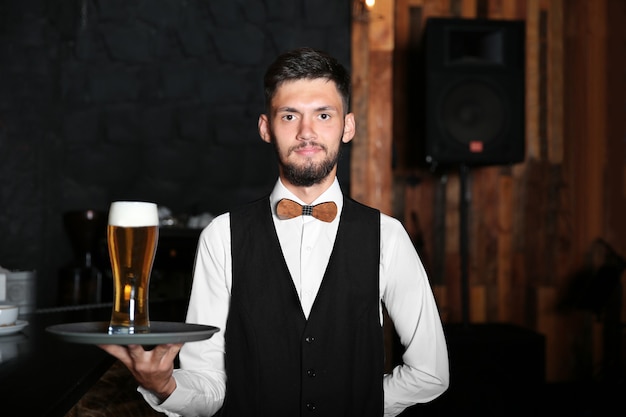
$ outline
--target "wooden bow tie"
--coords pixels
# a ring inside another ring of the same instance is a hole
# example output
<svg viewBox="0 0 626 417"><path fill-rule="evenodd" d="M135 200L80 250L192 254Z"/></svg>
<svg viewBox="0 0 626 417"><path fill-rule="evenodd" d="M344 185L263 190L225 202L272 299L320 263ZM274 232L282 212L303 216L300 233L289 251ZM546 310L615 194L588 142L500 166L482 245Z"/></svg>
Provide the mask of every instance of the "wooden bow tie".
<svg viewBox="0 0 626 417"><path fill-rule="evenodd" d="M277 205L277 215L282 220L290 219L302 215L311 215L319 220L326 222L332 222L337 213L337 205L333 202L328 202L322 203L312 206L304 205L304 206L290 199L281 199Z"/></svg>

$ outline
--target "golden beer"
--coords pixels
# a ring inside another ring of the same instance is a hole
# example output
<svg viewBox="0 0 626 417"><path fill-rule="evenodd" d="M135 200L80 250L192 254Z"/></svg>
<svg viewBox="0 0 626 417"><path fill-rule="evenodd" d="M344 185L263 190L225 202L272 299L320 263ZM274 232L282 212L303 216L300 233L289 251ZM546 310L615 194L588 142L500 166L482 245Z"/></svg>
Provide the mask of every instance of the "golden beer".
<svg viewBox="0 0 626 417"><path fill-rule="evenodd" d="M112 269L114 289L112 314L108 331L111 334L122 334L148 333L150 328L149 313L149 292L150 278L158 240L158 215L156 207L153 203L131 202L116 202L111 205L107 230L107 240Z"/></svg>

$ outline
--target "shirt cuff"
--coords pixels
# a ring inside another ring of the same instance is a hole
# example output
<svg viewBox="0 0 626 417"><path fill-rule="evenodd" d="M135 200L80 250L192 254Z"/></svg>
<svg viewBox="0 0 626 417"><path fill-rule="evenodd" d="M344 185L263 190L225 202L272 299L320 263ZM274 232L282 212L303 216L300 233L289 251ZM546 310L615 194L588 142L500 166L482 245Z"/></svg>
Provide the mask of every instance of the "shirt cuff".
<svg viewBox="0 0 626 417"><path fill-rule="evenodd" d="M176 398L176 389L165 401L161 402L158 397L151 392L140 386L136 389L143 397L147 404L151 407L156 411L163 413L169 417L179 417L179 414L163 407L168 405L168 403L176 403L181 400Z"/></svg>

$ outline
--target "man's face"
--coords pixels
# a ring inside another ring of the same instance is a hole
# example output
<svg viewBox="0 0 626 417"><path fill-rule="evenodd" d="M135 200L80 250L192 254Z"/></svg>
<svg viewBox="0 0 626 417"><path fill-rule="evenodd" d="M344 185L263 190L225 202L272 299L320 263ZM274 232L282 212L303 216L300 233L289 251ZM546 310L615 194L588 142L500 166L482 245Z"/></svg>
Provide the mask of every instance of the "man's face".
<svg viewBox="0 0 626 417"><path fill-rule="evenodd" d="M261 116L259 120L259 131L264 141L272 143L276 149L281 177L285 180L297 186L309 186L319 183L331 174L335 175L341 142L348 143L354 135L354 116L350 114L344 116L343 102L334 82L323 79L287 81L280 85L272 101L271 114Z"/></svg>

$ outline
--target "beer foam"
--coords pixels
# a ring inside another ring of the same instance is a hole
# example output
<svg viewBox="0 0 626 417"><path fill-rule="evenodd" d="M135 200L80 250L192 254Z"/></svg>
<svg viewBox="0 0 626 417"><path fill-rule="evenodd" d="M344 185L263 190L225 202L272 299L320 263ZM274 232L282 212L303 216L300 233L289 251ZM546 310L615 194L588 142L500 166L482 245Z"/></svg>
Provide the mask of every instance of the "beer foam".
<svg viewBox="0 0 626 417"><path fill-rule="evenodd" d="M157 205L154 203L146 202L124 201L119 201L111 203L109 213L108 224L113 226L128 227L158 226L159 222Z"/></svg>

